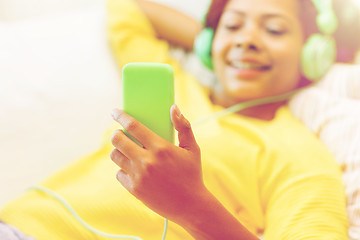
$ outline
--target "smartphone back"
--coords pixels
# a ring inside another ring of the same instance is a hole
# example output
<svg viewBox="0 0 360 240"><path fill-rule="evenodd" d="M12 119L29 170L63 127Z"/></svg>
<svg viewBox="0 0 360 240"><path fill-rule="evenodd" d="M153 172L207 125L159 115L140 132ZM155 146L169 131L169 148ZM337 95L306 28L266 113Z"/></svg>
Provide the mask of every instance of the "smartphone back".
<svg viewBox="0 0 360 240"><path fill-rule="evenodd" d="M171 121L170 114L170 108L174 103L174 72L172 67L168 64L156 63L129 63L124 66L122 70L122 98L123 110L146 126L158 135L172 143L174 142L174 128Z"/></svg>

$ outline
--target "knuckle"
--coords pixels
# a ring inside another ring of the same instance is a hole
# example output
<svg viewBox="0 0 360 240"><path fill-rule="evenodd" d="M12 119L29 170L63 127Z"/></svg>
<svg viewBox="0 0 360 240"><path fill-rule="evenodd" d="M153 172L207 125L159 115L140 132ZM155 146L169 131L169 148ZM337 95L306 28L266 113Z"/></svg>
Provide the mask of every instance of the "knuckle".
<svg viewBox="0 0 360 240"><path fill-rule="evenodd" d="M129 189L132 194L136 197L139 198L141 195L141 191L140 187L136 184L133 184L131 187L131 189Z"/></svg>
<svg viewBox="0 0 360 240"><path fill-rule="evenodd" d="M136 177L138 178L134 179L133 185L131 187L131 191L134 196L138 197L142 195L143 191L143 186L145 181L143 176L139 177Z"/></svg>
<svg viewBox="0 0 360 240"><path fill-rule="evenodd" d="M111 139L111 143L115 146L119 144L120 140L121 136L120 138L120 134L121 134L119 130L116 130L112 136Z"/></svg>
<svg viewBox="0 0 360 240"><path fill-rule="evenodd" d="M183 130L187 131L191 131L191 126L190 122L186 119L184 119L184 121Z"/></svg>
<svg viewBox="0 0 360 240"><path fill-rule="evenodd" d="M144 182L146 182L145 178L153 176L156 170L156 167L154 163L152 162L148 162L144 164L143 169L144 175L143 173L143 178Z"/></svg>
<svg viewBox="0 0 360 240"><path fill-rule="evenodd" d="M196 144L195 143L193 152L198 156L202 155L201 154L201 151L199 146L200 145Z"/></svg>
<svg viewBox="0 0 360 240"><path fill-rule="evenodd" d="M132 120L127 121L124 125L124 128L129 132L130 132L136 129L137 127L138 129L138 124L139 126L138 122L132 119Z"/></svg>
<svg viewBox="0 0 360 240"><path fill-rule="evenodd" d="M154 153L155 157L162 159L169 157L170 153L169 149L165 146L161 144L162 145L157 146L154 150Z"/></svg>
<svg viewBox="0 0 360 240"><path fill-rule="evenodd" d="M117 149L113 149L110 154L110 158L114 160L115 159L117 155L117 151L119 151Z"/></svg>
<svg viewBox="0 0 360 240"><path fill-rule="evenodd" d="M133 195L140 198L145 195L147 191L151 188L149 184L153 181L154 175L155 177L158 173L158 168L155 162L148 158L146 162L145 160L140 166L138 164L138 172L133 175L133 183L131 191Z"/></svg>

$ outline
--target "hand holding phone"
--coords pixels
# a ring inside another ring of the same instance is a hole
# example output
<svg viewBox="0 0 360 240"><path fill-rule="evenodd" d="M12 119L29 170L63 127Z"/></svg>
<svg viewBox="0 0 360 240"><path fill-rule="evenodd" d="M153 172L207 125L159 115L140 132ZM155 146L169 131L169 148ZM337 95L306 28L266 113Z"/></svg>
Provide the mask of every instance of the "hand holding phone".
<svg viewBox="0 0 360 240"><path fill-rule="evenodd" d="M204 196L208 193L202 179L200 148L197 144L189 122L174 104L174 77L173 69L168 64L142 63L131 63L123 67L123 111L117 109L113 110L113 118L123 126L127 131L115 131L111 141L115 148L111 154L111 158L120 168L117 174L118 181L133 195L158 214L175 222L183 221L184 211L189 209L184 207L183 203L197 200L197 195ZM174 126L178 132L179 146L174 146Z"/></svg>

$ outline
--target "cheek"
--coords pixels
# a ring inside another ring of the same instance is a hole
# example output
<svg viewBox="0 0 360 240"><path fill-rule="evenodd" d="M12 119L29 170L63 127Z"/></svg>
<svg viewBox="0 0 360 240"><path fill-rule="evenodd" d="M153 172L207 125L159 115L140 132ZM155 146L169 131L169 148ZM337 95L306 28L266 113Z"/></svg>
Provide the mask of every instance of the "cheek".
<svg viewBox="0 0 360 240"><path fill-rule="evenodd" d="M299 78L300 73L301 53L302 45L293 45L285 47L277 48L273 48L273 60L275 68L274 69L276 74L278 78L282 79L281 83L285 85L285 81L290 85L296 85Z"/></svg>
<svg viewBox="0 0 360 240"><path fill-rule="evenodd" d="M287 52L288 53L280 54L279 53L279 57L275 60L275 62L277 70L282 72L283 73L298 72L298 71L300 64L300 55L298 54L290 54Z"/></svg>
<svg viewBox="0 0 360 240"><path fill-rule="evenodd" d="M213 65L214 71L220 81L221 78L224 74L224 70L226 63L225 57L226 55L226 50L228 45L226 41L224 39L220 39L215 37L212 44L212 48L211 52L213 63Z"/></svg>
<svg viewBox="0 0 360 240"><path fill-rule="evenodd" d="M226 47L226 42L222 39L220 39L216 37L213 40L212 44L211 53L212 58L214 62L219 63L224 60L223 59L223 58ZM218 65L219 64L214 64L214 67Z"/></svg>
<svg viewBox="0 0 360 240"><path fill-rule="evenodd" d="M280 62L288 63L290 65L296 63L300 63L300 59L302 47L302 43L300 42L295 42L288 40L289 41L281 42L273 42L268 49L272 52L273 60Z"/></svg>

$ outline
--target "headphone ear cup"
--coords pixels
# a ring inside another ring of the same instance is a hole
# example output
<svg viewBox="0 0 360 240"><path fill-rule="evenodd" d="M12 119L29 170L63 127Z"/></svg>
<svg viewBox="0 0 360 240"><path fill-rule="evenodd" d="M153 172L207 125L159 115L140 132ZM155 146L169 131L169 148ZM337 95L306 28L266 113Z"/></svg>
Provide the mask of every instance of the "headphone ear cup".
<svg viewBox="0 0 360 240"><path fill-rule="evenodd" d="M336 55L336 46L335 41L332 37L320 34L312 34L309 38L305 44L302 51L302 57L301 62L303 75L310 80L315 81L323 77L330 68L335 61Z"/></svg>
<svg viewBox="0 0 360 240"><path fill-rule="evenodd" d="M213 69L212 57L211 56L212 38L213 40L214 33L213 29L209 28L204 28L198 35L195 40L194 45L194 51L204 65L210 69Z"/></svg>

